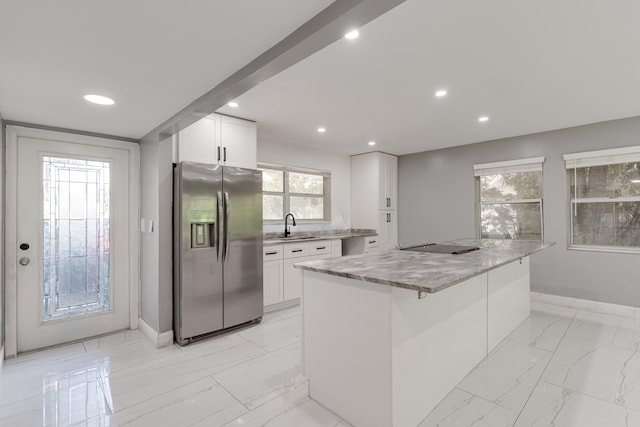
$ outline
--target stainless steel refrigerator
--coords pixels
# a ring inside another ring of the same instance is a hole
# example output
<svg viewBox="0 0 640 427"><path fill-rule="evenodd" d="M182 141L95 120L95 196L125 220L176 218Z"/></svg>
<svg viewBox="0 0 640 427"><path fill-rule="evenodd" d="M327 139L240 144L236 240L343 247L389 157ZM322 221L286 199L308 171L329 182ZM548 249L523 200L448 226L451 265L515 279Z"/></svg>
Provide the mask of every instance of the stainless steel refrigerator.
<svg viewBox="0 0 640 427"><path fill-rule="evenodd" d="M263 314L262 238L262 177L260 171L233 167L185 162L181 162L174 169L174 327L176 342L183 345L208 334L245 323L260 321Z"/></svg>

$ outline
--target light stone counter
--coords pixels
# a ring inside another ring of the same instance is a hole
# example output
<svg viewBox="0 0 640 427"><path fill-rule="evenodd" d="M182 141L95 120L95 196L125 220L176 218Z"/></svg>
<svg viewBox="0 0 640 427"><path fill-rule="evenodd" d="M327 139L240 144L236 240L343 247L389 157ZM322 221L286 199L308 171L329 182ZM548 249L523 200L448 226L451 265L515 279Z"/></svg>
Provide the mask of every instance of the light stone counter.
<svg viewBox="0 0 640 427"><path fill-rule="evenodd" d="M487 240L461 239L444 243L471 246L481 246L480 250L457 255L419 252L407 250L387 250L365 254L325 260L304 262L295 265L295 268L375 283L431 293L437 292L476 276L532 254L555 244L550 242L515 240Z"/></svg>
<svg viewBox="0 0 640 427"><path fill-rule="evenodd" d="M277 232L264 233L263 244L265 246L303 241L324 240L347 239L349 238L372 236L377 235L376 231L371 229L349 229L347 230L327 230L303 232L292 232L292 234L286 238L282 237L283 233Z"/></svg>

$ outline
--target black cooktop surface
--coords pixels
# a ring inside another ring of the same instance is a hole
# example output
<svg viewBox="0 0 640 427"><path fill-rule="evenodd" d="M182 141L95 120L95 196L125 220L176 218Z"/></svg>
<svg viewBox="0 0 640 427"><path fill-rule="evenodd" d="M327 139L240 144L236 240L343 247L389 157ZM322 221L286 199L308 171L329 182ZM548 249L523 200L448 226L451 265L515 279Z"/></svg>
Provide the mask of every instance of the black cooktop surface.
<svg viewBox="0 0 640 427"><path fill-rule="evenodd" d="M428 244L426 245L422 245L404 248L401 249L422 252L436 253L453 254L457 255L466 253L481 249L480 247L474 246L453 245L441 244Z"/></svg>

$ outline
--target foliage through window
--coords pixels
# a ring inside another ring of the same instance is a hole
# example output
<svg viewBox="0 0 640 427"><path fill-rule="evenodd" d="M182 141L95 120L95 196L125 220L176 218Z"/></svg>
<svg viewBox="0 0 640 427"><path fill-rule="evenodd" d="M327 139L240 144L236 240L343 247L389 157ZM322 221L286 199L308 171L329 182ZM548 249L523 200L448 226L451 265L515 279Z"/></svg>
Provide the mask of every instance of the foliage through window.
<svg viewBox="0 0 640 427"><path fill-rule="evenodd" d="M267 165L261 165L263 177L263 217L264 221L280 222L284 220L284 216L290 212L298 220L313 222L318 221L330 221L330 173L283 166Z"/></svg>
<svg viewBox="0 0 640 427"><path fill-rule="evenodd" d="M634 249L640 248L640 147L630 147L625 149L603 150L595 152L571 154L565 156L570 196L570 247L594 247Z"/></svg>
<svg viewBox="0 0 640 427"><path fill-rule="evenodd" d="M510 239L542 240L543 236L542 207L542 163L545 158L534 158L521 160L474 165L475 173L479 189L479 220L480 234L482 238Z"/></svg>

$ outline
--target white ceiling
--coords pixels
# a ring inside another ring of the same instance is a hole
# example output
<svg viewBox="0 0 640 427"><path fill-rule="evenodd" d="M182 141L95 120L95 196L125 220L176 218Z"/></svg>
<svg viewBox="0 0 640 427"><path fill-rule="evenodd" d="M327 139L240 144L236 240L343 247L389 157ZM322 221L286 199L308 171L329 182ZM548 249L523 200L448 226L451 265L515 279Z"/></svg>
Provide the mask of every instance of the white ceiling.
<svg viewBox="0 0 640 427"><path fill-rule="evenodd" d="M525 2L509 0L409 0L360 29L361 36L354 41L340 40L238 97L239 109L223 108L222 112L259 121L259 140L305 145L347 154L371 151L366 141L377 140L376 150L403 154L640 115L640 3L636 0L542 0ZM333 2L329 0L193 0L186 3L168 0L61 0L55 1L3 0L0 30L0 111L5 119L134 138L140 138L241 68ZM116 98L116 106L106 108L87 104L81 96L92 91ZM436 99L432 94L442 87L450 92L445 99ZM476 121L481 114L491 118L482 125ZM326 126L326 134L317 134L317 126Z"/></svg>
<svg viewBox="0 0 640 427"><path fill-rule="evenodd" d="M186 2L171 0L59 0L53 1L31 0L2 0L0 32L0 111L5 119L138 139L285 37L330 4L333 0L190 0ZM106 108L87 103L82 97L89 92L113 97L117 104Z"/></svg>
<svg viewBox="0 0 640 427"><path fill-rule="evenodd" d="M361 36L354 41L340 40L238 97L239 109L224 108L220 111L259 121L259 140L299 144L349 154L370 151L368 140L377 141L375 149L397 154L403 154L640 115L640 2L636 0L541 0L528 2L508 0L452 0L442 1L409 0L360 29ZM450 93L445 99L436 99L433 92L445 87ZM487 114L491 120L481 125L476 119ZM315 132L318 125L327 127L325 135Z"/></svg>

